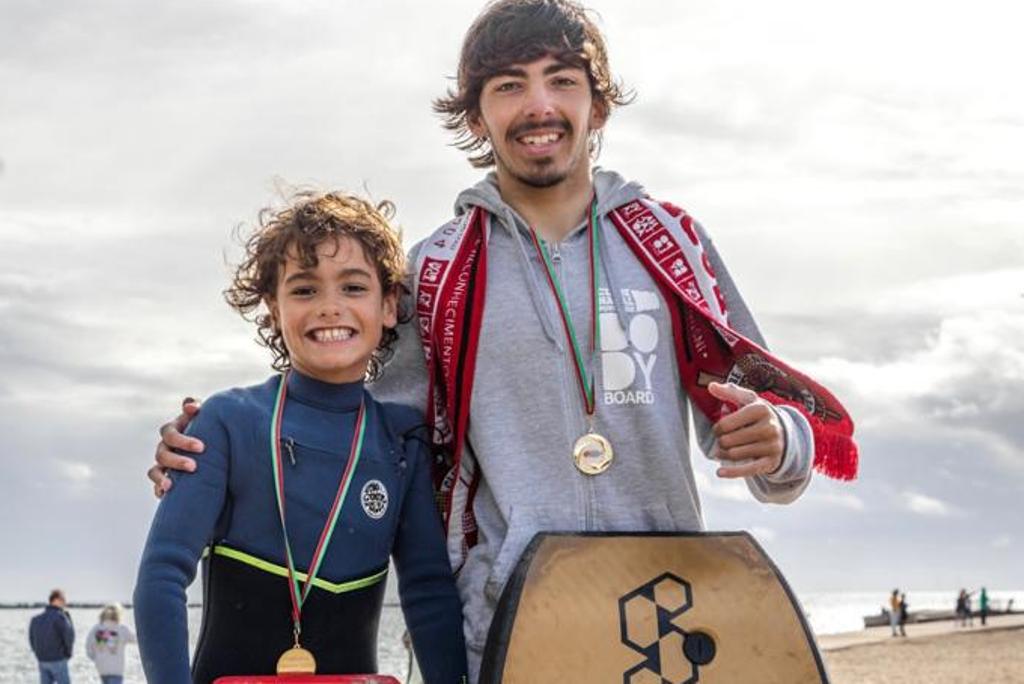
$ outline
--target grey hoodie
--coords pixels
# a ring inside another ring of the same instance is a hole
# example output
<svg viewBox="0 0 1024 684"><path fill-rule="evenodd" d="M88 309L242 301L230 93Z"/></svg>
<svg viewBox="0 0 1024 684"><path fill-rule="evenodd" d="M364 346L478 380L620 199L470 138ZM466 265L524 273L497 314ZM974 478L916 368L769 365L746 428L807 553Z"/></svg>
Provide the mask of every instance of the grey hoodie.
<svg viewBox="0 0 1024 684"><path fill-rule="evenodd" d="M574 442L588 430L572 359L555 300L522 218L501 200L493 174L459 196L455 211L461 215L475 205L487 209L494 218L488 248L486 299L471 403L467 451L477 462L481 477L473 507L480 534L456 579L464 606L466 641L474 678L497 600L522 551L537 531L695 531L705 527L690 460L689 402L680 382L667 307L656 284L607 217L600 220L601 241L600 288L601 348L588 362L597 373L596 431L609 439L615 451L615 462L605 474L589 477L576 470L571 455ZM770 477L747 478L748 489L762 502L789 503L799 496L809 481L813 447L810 426L797 411L783 407L779 412L786 431L787 449L781 469ZM591 318L588 249L584 222L559 243L550 245L554 264L583 346ZM415 322L400 329L399 349L373 392L378 399L426 406L426 368ZM730 326L763 346L763 339L709 238L697 227L728 305ZM594 170L599 216L646 193L641 187L612 172ZM714 442L709 423L698 410L693 417L700 446L708 454ZM410 267L415 268L419 244L410 251Z"/></svg>

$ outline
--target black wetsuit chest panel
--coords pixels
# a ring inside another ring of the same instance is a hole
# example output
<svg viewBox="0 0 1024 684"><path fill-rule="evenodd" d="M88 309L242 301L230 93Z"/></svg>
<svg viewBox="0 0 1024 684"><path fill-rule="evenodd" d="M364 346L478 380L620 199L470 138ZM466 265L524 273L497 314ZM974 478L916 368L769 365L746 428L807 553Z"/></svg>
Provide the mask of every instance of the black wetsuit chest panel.
<svg viewBox="0 0 1024 684"><path fill-rule="evenodd" d="M215 601L205 600L200 635L193 663L193 681L197 684L208 684L219 676L275 673L277 660L283 652L293 645L291 606L286 579L234 559L212 554L206 560L204 576L204 596L217 596ZM378 623L386 582L382 580L369 586L336 594L314 586L302 610L302 646L314 654L320 674L375 673ZM253 630L252 625L260 625L260 630Z"/></svg>

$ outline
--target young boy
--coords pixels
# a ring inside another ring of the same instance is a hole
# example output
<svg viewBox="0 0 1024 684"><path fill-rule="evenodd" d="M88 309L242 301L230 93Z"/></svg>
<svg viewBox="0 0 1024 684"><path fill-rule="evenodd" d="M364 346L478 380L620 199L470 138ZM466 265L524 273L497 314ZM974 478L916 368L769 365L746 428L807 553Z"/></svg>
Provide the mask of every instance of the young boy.
<svg viewBox="0 0 1024 684"><path fill-rule="evenodd" d="M319 674L376 673L376 638L390 555L397 566L402 607L426 682L463 682L466 666L460 606L431 489L427 443L422 418L411 409L374 402L362 382L378 377L397 337L398 295L405 262L399 239L388 223L391 204L376 207L348 195L303 193L288 209L261 213L261 225L246 243L246 255L225 295L230 305L245 316L265 306L267 312L254 315L261 343L273 351L276 374L261 385L226 390L211 397L188 430L207 444L207 457L195 472L177 475L174 490L158 507L142 558L134 600L141 655L149 683L209 682L223 675L269 674L307 667L311 657ZM203 620L193 664L189 671L186 590L205 551Z"/></svg>

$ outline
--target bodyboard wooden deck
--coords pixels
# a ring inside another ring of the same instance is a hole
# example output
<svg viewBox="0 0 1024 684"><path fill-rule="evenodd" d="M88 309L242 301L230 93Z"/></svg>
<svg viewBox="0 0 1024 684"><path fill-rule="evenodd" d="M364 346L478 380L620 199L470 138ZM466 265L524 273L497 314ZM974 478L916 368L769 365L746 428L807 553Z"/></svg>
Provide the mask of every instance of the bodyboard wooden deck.
<svg viewBox="0 0 1024 684"><path fill-rule="evenodd" d="M480 684L534 684L538 682L604 684L828 684L827 673L814 638L797 601L778 569L749 533L541 533L532 540L502 592L485 647Z"/></svg>

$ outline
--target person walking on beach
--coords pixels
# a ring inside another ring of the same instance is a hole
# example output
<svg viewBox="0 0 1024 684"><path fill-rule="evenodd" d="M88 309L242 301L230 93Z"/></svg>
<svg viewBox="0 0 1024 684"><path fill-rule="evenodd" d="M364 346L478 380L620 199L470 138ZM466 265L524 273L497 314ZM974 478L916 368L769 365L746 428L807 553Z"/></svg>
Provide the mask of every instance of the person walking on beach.
<svg viewBox="0 0 1024 684"><path fill-rule="evenodd" d="M909 607L905 593L901 593L899 601L899 632L901 637L906 637L905 626L908 619Z"/></svg>
<svg viewBox="0 0 1024 684"><path fill-rule="evenodd" d="M66 609L66 598L62 590L55 589L50 593L48 603L43 612L33 617L29 627L29 642L38 662L41 684L70 684L68 662L72 654L75 634L72 620Z"/></svg>
<svg viewBox="0 0 1024 684"><path fill-rule="evenodd" d="M105 606L101 611L98 623L92 627L87 637L85 645L87 656L94 662L102 684L122 684L125 667L125 652L128 644L136 642L135 633L126 625L122 624L123 608L118 602Z"/></svg>
<svg viewBox="0 0 1024 684"><path fill-rule="evenodd" d="M900 606L899 589L893 589L889 601L889 620L892 633L891 636L895 637L899 636L898 629L900 617Z"/></svg>
<svg viewBox="0 0 1024 684"><path fill-rule="evenodd" d="M989 600L986 588L985 587L981 587L979 599L980 617L982 626L985 626L989 610Z"/></svg>
<svg viewBox="0 0 1024 684"><path fill-rule="evenodd" d="M693 441L719 462L718 477L743 479L757 500L782 505L796 500L807 487L813 467L830 476L851 480L857 471L852 419L827 389L772 356L723 261L703 227L676 205L655 200L640 184L591 165L600 148L601 132L615 108L631 98L612 78L603 36L583 7L569 0L503 0L489 4L464 36L456 86L434 105L474 167L494 171L458 196L455 217L410 251L413 319L400 335L395 357L375 394L427 410L439 459L434 479L443 511L449 554L463 601L471 677L475 678L497 599L528 541L539 531L691 531L705 528L689 453ZM163 428L156 464L149 473L159 493L171 487L165 469L194 469L197 463L172 451L200 452L202 445L180 433L198 407L194 406ZM691 409L697 434L689 432Z"/></svg>
<svg viewBox="0 0 1024 684"><path fill-rule="evenodd" d="M968 622L969 612L969 595L965 589L961 589L957 597L955 613L956 617L956 624L959 626L966 627Z"/></svg>

